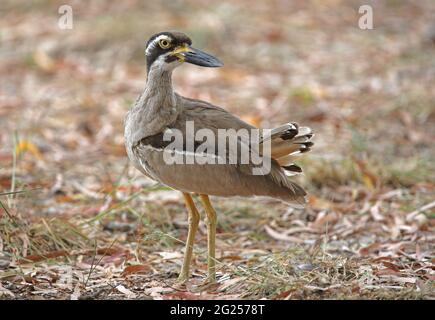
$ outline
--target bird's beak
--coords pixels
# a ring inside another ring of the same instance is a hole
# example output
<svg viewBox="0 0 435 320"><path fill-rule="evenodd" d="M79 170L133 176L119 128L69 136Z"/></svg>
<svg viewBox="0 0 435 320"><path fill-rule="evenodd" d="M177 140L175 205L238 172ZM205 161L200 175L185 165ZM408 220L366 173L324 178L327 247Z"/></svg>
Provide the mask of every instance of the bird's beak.
<svg viewBox="0 0 435 320"><path fill-rule="evenodd" d="M175 49L172 53L172 55L176 55L179 60L200 66L207 67L220 67L224 64L217 58L209 54L198 49L187 46L180 46Z"/></svg>

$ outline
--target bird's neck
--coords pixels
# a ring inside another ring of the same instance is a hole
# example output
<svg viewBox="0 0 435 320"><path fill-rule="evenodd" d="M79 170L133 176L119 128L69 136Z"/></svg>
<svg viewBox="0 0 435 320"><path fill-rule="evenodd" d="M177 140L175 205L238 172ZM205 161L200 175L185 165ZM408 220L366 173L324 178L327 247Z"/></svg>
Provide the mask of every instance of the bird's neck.
<svg viewBox="0 0 435 320"><path fill-rule="evenodd" d="M172 71L162 71L158 69L151 68L148 73L147 81L144 93L145 102L148 108L156 109L163 108L172 108L175 104L175 94L173 90L172 81Z"/></svg>
<svg viewBox="0 0 435 320"><path fill-rule="evenodd" d="M180 109L177 103L177 97L173 90L171 78L173 72L167 71L160 72L158 69L151 69L148 73L147 83L144 91L135 104L129 115L129 119L134 122L134 126L130 128L132 132L129 133L134 141L138 141L144 137L156 134L160 132L166 127L171 124L177 119Z"/></svg>

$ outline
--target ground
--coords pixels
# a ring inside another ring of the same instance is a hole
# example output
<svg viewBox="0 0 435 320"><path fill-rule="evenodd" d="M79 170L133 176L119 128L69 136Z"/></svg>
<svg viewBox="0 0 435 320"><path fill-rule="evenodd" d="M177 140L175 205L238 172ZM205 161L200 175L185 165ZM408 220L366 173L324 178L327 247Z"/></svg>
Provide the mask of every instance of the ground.
<svg viewBox="0 0 435 320"><path fill-rule="evenodd" d="M2 1L0 65L0 299L258 299L434 299L435 185L434 165L435 113L435 3L431 1L357 1L331 0L251 2L247 1L183 1L69 2L73 10L73 29L60 30L58 8L64 1ZM174 28L190 34L195 46L217 55L226 65L218 70L183 65L174 74L175 89L183 95L210 101L261 127L272 127L292 120L315 129L314 149L297 161L306 173L296 179L310 193L307 208L298 211L274 200L233 199L212 198L218 213L217 248L219 285L202 291L196 286L206 274L206 233L203 221L196 239L191 280L184 290L173 287L181 264L188 219L181 195L144 177L128 163L123 144L123 117L146 83L144 44L153 33ZM374 30L358 29L359 5L373 4Z"/></svg>

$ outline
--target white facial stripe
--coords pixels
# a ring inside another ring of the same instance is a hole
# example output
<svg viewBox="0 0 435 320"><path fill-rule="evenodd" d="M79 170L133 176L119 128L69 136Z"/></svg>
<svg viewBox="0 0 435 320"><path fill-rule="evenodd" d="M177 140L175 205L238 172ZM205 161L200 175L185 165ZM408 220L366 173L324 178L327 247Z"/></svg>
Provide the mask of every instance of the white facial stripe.
<svg viewBox="0 0 435 320"><path fill-rule="evenodd" d="M171 40L169 36L165 35L161 35L157 37L148 45L148 46L145 51L146 56L147 55L151 54L150 53L156 46L160 40L164 39L168 41L170 41Z"/></svg>

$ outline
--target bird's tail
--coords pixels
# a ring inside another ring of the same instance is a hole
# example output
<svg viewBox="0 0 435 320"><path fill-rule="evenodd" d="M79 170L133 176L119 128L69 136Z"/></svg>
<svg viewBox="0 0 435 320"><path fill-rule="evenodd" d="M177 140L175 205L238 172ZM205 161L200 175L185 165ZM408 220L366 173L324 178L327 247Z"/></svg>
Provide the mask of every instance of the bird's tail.
<svg viewBox="0 0 435 320"><path fill-rule="evenodd" d="M313 145L311 139L314 135L312 131L309 127L300 127L295 123L288 123L271 130L268 134L263 136L262 143L270 138L271 154L272 159L280 166L281 170L277 167L272 168L271 176L273 181L282 187L272 192L271 196L278 198L287 203L297 208L303 207L307 200L305 190L297 184L291 181L287 177L293 175L302 173L302 168L293 163L295 157L310 150Z"/></svg>
<svg viewBox="0 0 435 320"><path fill-rule="evenodd" d="M302 173L302 168L293 163L296 157L301 154L310 151L314 143L311 140L314 135L312 131L309 127L301 127L296 123L292 122L280 126L271 130L270 134L262 139L264 142L267 138L271 140L271 157L276 160L285 171L287 175L293 175L298 173Z"/></svg>

